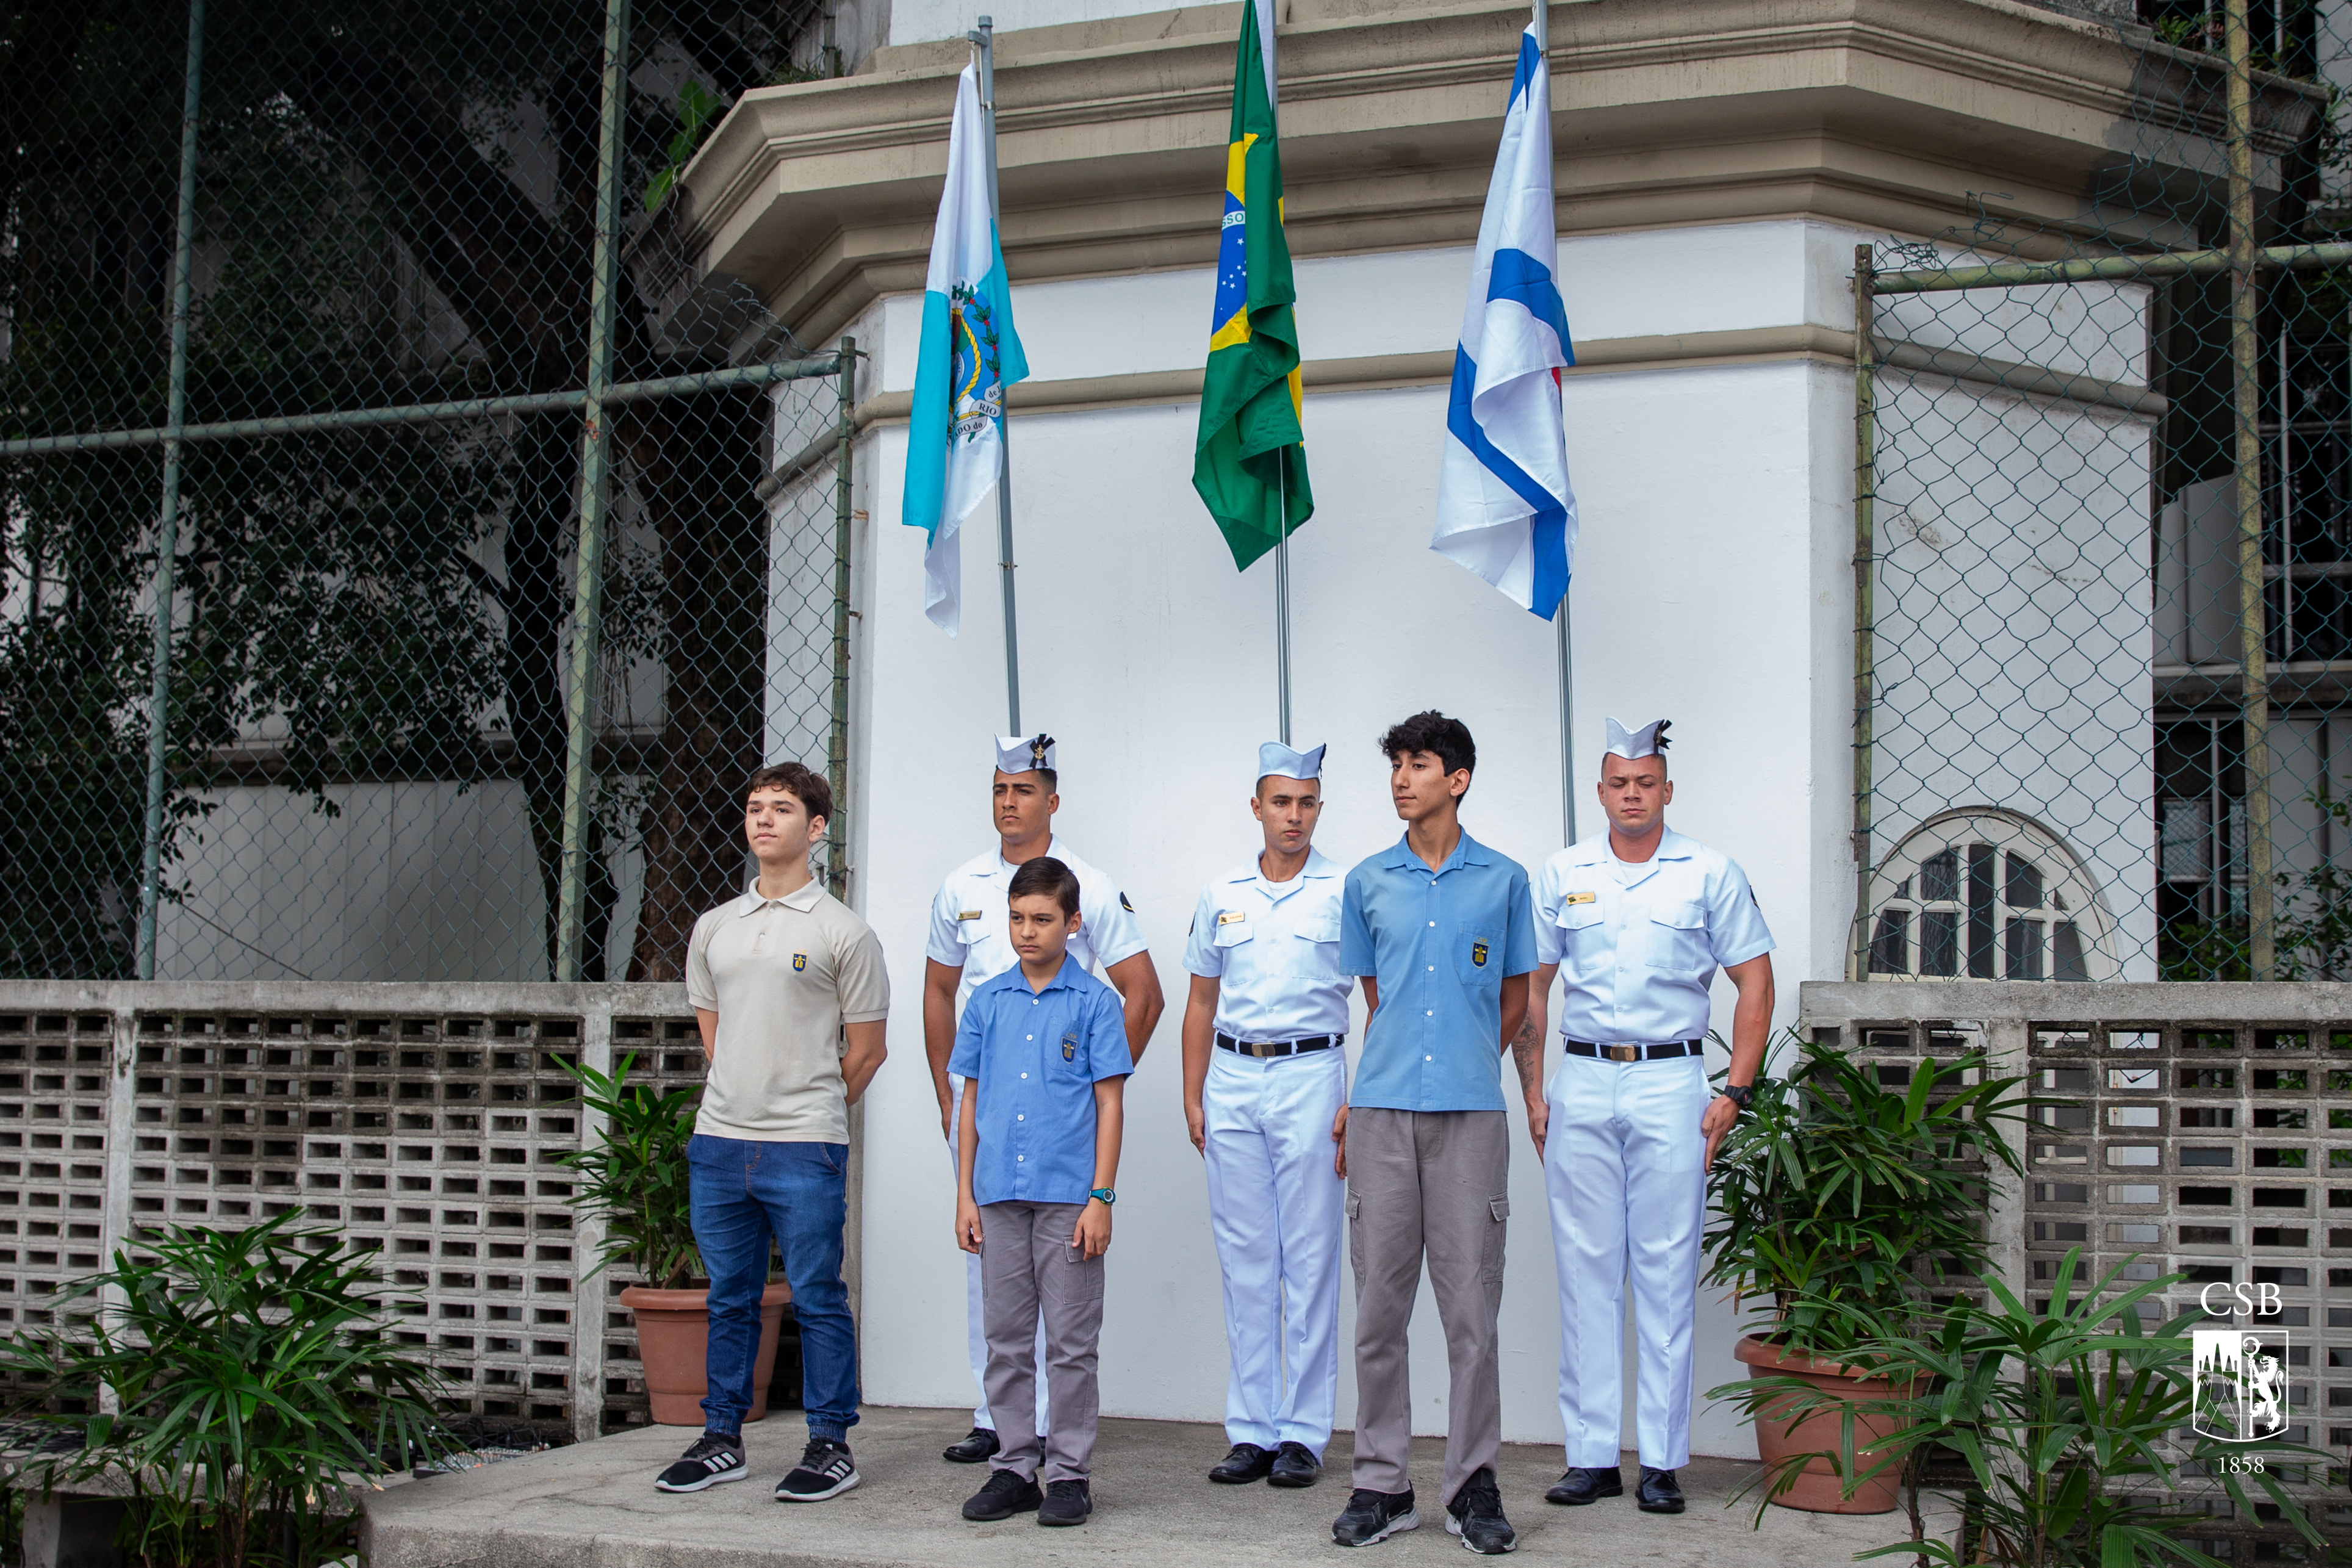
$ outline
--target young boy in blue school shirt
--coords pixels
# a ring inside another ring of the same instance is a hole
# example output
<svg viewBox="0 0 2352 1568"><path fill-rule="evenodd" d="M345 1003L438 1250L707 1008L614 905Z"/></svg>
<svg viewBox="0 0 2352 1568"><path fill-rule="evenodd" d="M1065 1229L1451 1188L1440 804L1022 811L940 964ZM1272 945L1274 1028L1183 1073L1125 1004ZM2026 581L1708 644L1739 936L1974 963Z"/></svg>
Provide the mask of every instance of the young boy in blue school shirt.
<svg viewBox="0 0 2352 1568"><path fill-rule="evenodd" d="M1021 866L1008 886L1009 939L1021 962L975 990L964 1011L947 1070L969 1081L959 1112L958 1246L981 1257L988 1407L1028 1412L1035 1405L1035 1333L1043 1319L1051 1430L1042 1439L1020 1421L991 1460L990 1480L961 1509L966 1520L993 1522L1034 1509L1042 1526L1080 1525L1091 1515L1090 1463L1098 1412L1097 1356L1107 1252L1123 1126L1123 1084L1133 1069L1119 995L1066 953L1080 923L1078 879L1062 861L1043 856Z"/></svg>

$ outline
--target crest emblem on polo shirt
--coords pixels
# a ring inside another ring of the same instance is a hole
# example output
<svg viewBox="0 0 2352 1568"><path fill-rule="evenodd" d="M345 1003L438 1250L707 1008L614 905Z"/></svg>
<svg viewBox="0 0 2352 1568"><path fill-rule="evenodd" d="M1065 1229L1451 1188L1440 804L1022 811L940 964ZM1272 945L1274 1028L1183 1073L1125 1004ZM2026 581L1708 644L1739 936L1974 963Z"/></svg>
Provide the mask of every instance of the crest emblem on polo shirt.
<svg viewBox="0 0 2352 1568"><path fill-rule="evenodd" d="M1065 1061L1074 1061L1078 1039L1077 1033L1074 1028L1066 1032L1060 1043L1061 1055Z"/></svg>
<svg viewBox="0 0 2352 1568"><path fill-rule="evenodd" d="M1488 952L1488 943L1481 939L1473 942L1471 950L1471 956L1474 966L1484 967L1487 962Z"/></svg>
<svg viewBox="0 0 2352 1568"><path fill-rule="evenodd" d="M795 972L804 972L807 965L807 953L803 952L795 952L793 956L793 967Z"/></svg>

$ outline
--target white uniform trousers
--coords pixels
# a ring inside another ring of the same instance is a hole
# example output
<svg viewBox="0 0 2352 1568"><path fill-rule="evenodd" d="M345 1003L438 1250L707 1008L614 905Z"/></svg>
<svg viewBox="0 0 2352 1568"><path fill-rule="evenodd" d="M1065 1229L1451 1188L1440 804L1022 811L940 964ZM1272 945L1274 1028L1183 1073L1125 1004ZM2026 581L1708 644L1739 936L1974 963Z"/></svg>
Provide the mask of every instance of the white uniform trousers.
<svg viewBox="0 0 2352 1568"><path fill-rule="evenodd" d="M1622 1063L1567 1055L1550 1082L1544 1168L1553 1223L1562 1326L1559 1396L1568 1467L1615 1468L1620 1462L1625 1281L1630 1274L1634 1298L1638 1351L1637 1439L1643 1465L1674 1470L1686 1464L1693 1394L1696 1290L1705 1200L1704 1141L1698 1127L1710 1097L1701 1058Z"/></svg>
<svg viewBox="0 0 2352 1568"><path fill-rule="evenodd" d="M982 1258L978 1253L964 1253L967 1268L968 1351L969 1362L979 1397L973 1410L973 1426L993 1431L998 1429L987 1402L986 1372L988 1358L982 1286ZM1036 1377L1035 1436L1052 1431L1048 1419L1049 1400L1045 1377ZM950 1074L950 1129L960 1127L961 1101L967 1079ZM1034 1365L1041 1369L1048 1363L1042 1311L1036 1331ZM961 1182L959 1147L951 1137L948 1149L952 1181Z"/></svg>
<svg viewBox="0 0 2352 1568"><path fill-rule="evenodd" d="M1332 1125L1346 1096L1345 1052L1336 1047L1288 1058L1258 1058L1213 1047L1202 1095L1207 1177L1213 1228L1222 1269L1230 1363L1226 1430L1229 1441L1272 1449L1284 1442L1299 1442L1320 1459L1333 1429L1338 1367L1337 1323L1345 1181L1336 1173Z"/></svg>

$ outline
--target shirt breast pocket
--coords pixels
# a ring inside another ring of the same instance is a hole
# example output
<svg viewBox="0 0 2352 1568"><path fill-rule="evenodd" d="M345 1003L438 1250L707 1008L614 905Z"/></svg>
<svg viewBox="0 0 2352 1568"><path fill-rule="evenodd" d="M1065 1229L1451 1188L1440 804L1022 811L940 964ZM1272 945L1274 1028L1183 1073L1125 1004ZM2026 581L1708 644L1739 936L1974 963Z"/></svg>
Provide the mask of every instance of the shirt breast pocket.
<svg viewBox="0 0 2352 1568"><path fill-rule="evenodd" d="M1497 988L1505 958L1499 928L1464 921L1458 927L1455 946L1456 974L1465 984L1479 989Z"/></svg>
<svg viewBox="0 0 2352 1568"><path fill-rule="evenodd" d="M1328 911L1310 914L1301 920L1287 945L1290 973L1294 977L1317 982L1341 981L1339 967L1340 915L1337 908Z"/></svg>
<svg viewBox="0 0 2352 1568"><path fill-rule="evenodd" d="M1246 921L1224 921L1221 920L1213 933L1213 943L1217 949L1227 950L1253 942L1255 932L1254 925Z"/></svg>
<svg viewBox="0 0 2352 1568"><path fill-rule="evenodd" d="M1682 978L1696 978L1711 965L1712 958L1707 938L1705 905L1695 900L1671 903L1654 910L1651 922L1649 967Z"/></svg>
<svg viewBox="0 0 2352 1568"><path fill-rule="evenodd" d="M1561 964L1570 977L1586 978L1609 962L1607 933L1602 909L1597 900L1588 898L1585 901L1562 906L1554 923L1560 932Z"/></svg>

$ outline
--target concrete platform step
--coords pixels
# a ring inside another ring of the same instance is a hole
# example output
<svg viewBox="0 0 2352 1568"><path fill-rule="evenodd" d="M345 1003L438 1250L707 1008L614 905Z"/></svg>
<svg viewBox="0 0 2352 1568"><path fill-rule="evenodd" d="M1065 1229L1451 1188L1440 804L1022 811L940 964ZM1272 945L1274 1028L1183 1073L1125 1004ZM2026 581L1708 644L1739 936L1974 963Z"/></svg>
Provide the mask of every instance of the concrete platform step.
<svg viewBox="0 0 2352 1568"><path fill-rule="evenodd" d="M781 1505L770 1495L806 1440L797 1412L782 1412L746 1430L751 1479L680 1498L656 1492L652 1480L696 1436L682 1427L635 1431L477 1470L400 1485L371 1498L363 1542L372 1568L1032 1568L1042 1563L1133 1564L1138 1568L1273 1568L1338 1551L1328 1527L1346 1502L1349 1435L1336 1437L1321 1485L1297 1491L1212 1486L1203 1475L1227 1447L1215 1426L1106 1419L1096 1456L1096 1515L1084 1528L1045 1531L1029 1515L989 1527L964 1522L959 1506L985 1480L985 1468L947 1465L938 1451L963 1432L969 1418L955 1411L869 1408L851 1438L864 1482L857 1489L821 1505ZM1750 1505L1725 1506L1752 1467L1724 1460L1696 1460L1681 1477L1691 1508L1679 1518L1643 1515L1627 1498L1572 1510L1545 1505L1541 1492L1559 1473L1557 1448L1507 1447L1499 1476L1507 1513L1521 1534L1520 1560L1636 1563L1659 1568L1829 1568L1859 1550L1904 1538L1901 1515L1845 1519L1770 1510L1760 1532L1749 1530ZM1415 1442L1415 1479L1424 1524L1374 1549L1360 1568L1461 1563L1464 1552L1434 1502L1443 1445Z"/></svg>

